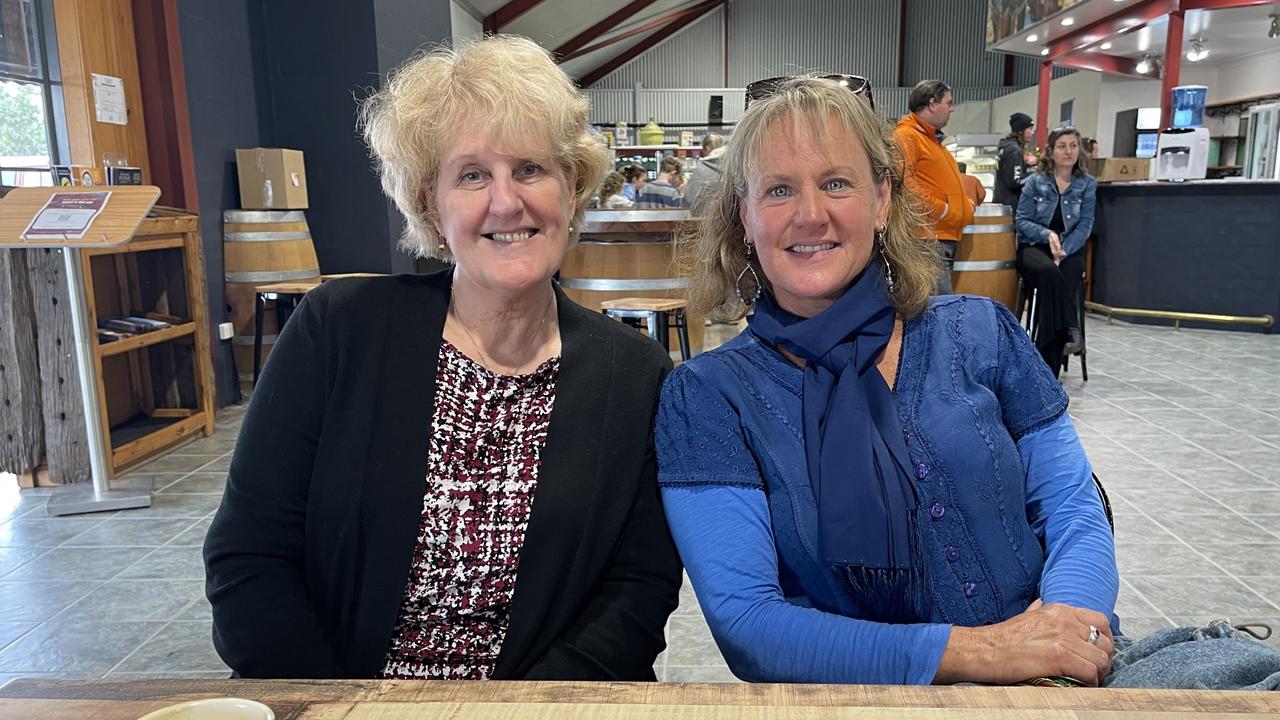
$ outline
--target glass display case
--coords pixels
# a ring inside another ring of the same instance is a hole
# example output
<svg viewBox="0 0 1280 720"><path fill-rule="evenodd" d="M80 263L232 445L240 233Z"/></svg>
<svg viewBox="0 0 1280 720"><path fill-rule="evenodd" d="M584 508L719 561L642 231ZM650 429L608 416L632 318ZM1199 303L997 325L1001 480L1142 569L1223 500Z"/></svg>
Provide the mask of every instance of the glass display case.
<svg viewBox="0 0 1280 720"><path fill-rule="evenodd" d="M944 144L958 162L965 163L967 174L977 177L988 193L988 198L992 197L998 165L998 144L1004 136L996 133L986 134L960 134L947 138Z"/></svg>

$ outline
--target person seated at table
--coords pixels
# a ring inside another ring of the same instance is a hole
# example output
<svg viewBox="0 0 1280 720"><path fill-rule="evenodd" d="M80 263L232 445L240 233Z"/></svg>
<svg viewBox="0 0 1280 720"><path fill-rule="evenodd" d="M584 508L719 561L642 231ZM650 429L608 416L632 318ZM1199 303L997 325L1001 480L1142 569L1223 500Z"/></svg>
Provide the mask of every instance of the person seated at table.
<svg viewBox="0 0 1280 720"><path fill-rule="evenodd" d="M247 410L223 498L203 547L215 647L229 667L242 677L298 678L577 679L654 680L652 664L664 645L664 624L677 603L682 570L660 508L652 430L659 388L672 363L657 345L627 327L571 302L552 281L609 164L607 149L587 126L587 100L544 50L525 38L498 36L433 51L405 64L362 106L361 121L385 190L405 216L404 248L454 264L440 274L329 282L307 296L280 335Z"/></svg>
<svg viewBox="0 0 1280 720"><path fill-rule="evenodd" d="M613 171L604 177L598 195L600 199L600 206L605 209L626 209L634 207L634 202L628 199L621 193L624 186L624 177L621 172Z"/></svg>
<svg viewBox="0 0 1280 720"><path fill-rule="evenodd" d="M638 192L635 203L636 209L676 209L681 207L683 203L682 194L680 188L684 181L682 165L676 157L667 156L662 159L659 166L660 171L658 176L654 181L645 183Z"/></svg>
<svg viewBox="0 0 1280 720"><path fill-rule="evenodd" d="M1092 231L1096 205L1096 181L1087 173L1078 130L1066 126L1051 132L1037 171L1026 178L1015 215L1018 244L1016 265L1029 297L1036 290L1035 345L1056 378L1062 368L1064 356L1080 352L1083 348L1079 302L1085 268L1085 244Z"/></svg>
<svg viewBox="0 0 1280 720"><path fill-rule="evenodd" d="M830 80L798 77L749 107L738 123L703 221L684 235L697 253L691 303L704 310L734 292L755 306L746 330L731 342L682 364L664 384L657 427L659 479L668 521L713 635L734 674L748 681L826 683L1012 683L1043 676L1069 676L1095 686L1106 677L1119 623L1113 613L1119 583L1111 529L1061 390L1011 313L989 299L971 296L930 297L940 265L935 253L920 243L923 218L903 184L894 143L869 105Z"/></svg>

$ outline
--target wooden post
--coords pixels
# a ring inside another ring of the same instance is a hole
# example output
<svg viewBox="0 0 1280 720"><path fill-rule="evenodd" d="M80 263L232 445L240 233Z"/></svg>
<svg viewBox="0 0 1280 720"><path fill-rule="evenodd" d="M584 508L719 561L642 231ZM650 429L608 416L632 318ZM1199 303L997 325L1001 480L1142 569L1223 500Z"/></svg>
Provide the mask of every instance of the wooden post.
<svg viewBox="0 0 1280 720"><path fill-rule="evenodd" d="M37 349L40 359L40 376L47 462L50 478L57 483L87 482L91 479L86 429L74 350L74 336L71 324L68 286L63 267L63 250L33 249L27 251L27 263L30 269L31 290L38 338Z"/></svg>
<svg viewBox="0 0 1280 720"><path fill-rule="evenodd" d="M23 475L32 474L39 464L44 451L44 434L38 361L34 328L32 301L25 250L0 250L0 471Z"/></svg>
<svg viewBox="0 0 1280 720"><path fill-rule="evenodd" d="M1161 112L1160 129L1170 128L1172 124L1172 99L1171 90L1179 84L1182 55L1184 20L1184 11L1169 12L1164 63L1162 77L1160 106Z"/></svg>

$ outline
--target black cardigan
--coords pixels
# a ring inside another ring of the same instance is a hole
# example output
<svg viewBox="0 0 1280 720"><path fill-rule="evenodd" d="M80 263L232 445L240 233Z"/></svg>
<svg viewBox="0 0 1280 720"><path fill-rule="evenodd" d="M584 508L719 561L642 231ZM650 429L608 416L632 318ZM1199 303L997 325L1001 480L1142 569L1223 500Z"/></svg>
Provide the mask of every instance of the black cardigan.
<svg viewBox="0 0 1280 720"><path fill-rule="evenodd" d="M380 673L408 578L420 522L438 356L450 290L450 274L331 281L307 295L280 335L246 413L222 502L206 538L207 594L213 608L213 639L220 656L239 676L282 678L369 678ZM663 628L678 601L681 567L659 502L652 432L659 388L672 363L659 346L631 329L570 302L557 287L562 354L555 401L518 573L509 625L493 678L653 680L652 663L665 644Z"/></svg>

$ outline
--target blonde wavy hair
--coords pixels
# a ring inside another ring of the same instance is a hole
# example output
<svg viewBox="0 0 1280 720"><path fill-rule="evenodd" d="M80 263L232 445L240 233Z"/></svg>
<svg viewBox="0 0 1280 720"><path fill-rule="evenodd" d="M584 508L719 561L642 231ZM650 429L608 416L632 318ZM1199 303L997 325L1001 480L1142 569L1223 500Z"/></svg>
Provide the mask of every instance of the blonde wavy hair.
<svg viewBox="0 0 1280 720"><path fill-rule="evenodd" d="M359 123L376 164L385 194L393 200L407 221L399 245L414 255L451 261L451 252L437 229L439 210L436 199L439 166L461 131L479 127L494 147L512 154L531 153L553 157L573 183L574 210L570 225L570 242L576 241L585 208L612 164L604 139L587 125L588 100L545 50L522 36L498 35L436 47L409 60L388 76L385 87L360 103Z"/></svg>
<svg viewBox="0 0 1280 720"><path fill-rule="evenodd" d="M808 127L814 138L826 137L827 118L850 131L861 143L870 163L873 177L878 183L888 178L890 189L889 207L885 231L885 255L895 280L892 301L898 313L909 319L925 310L941 266L935 244L920 240L926 236L925 218L918 199L903 185L903 161L890 129L873 111L869 103L831 80L814 77L797 77L783 84L775 95L753 102L737 124L722 161L720 178L697 197L695 212L703 220L688 225L680 234L683 269L694 278L688 297L691 307L703 313L721 307L740 318L748 311L734 296L738 276L747 267L745 233L739 214L747 192L747 178L760 166L768 129L787 116ZM772 291L756 256L750 262L765 291ZM873 250L870 262L877 262L879 253Z"/></svg>

